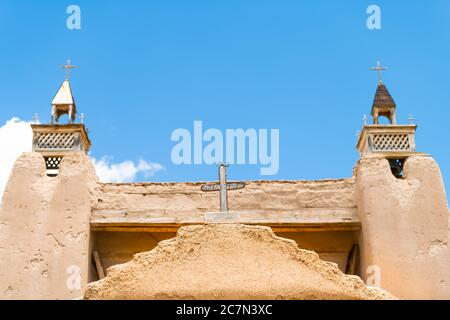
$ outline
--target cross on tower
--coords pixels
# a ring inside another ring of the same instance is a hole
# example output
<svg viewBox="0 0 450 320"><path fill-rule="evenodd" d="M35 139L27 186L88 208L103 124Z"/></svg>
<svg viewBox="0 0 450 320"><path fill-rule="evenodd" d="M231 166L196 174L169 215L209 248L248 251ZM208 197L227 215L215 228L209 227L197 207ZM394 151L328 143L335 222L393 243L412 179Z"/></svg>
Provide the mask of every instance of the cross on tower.
<svg viewBox="0 0 450 320"><path fill-rule="evenodd" d="M245 183L239 182L227 183L227 167L230 166L223 163L219 163L219 184L202 185L201 190L205 192L216 191L220 191L220 213L228 213L228 205L227 190L232 190L241 189L245 187Z"/></svg>
<svg viewBox="0 0 450 320"><path fill-rule="evenodd" d="M67 81L69 77L69 73L70 69L74 69L78 67L77 66L71 65L71 61L69 58L67 61L67 64L63 66L61 66L61 68L66 69L66 79Z"/></svg>
<svg viewBox="0 0 450 320"><path fill-rule="evenodd" d="M381 67L381 65L379 61L377 61L377 66L375 67L369 68L372 70L376 70L378 73L378 81L381 85L382 82L381 77L381 72L382 70L386 70L389 68L385 67Z"/></svg>

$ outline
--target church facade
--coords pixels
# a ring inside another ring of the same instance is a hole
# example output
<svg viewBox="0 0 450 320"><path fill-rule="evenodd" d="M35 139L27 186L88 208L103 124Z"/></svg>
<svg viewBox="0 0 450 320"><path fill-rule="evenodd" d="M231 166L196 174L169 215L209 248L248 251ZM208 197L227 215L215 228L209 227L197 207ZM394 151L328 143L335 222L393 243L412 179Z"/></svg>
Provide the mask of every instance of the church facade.
<svg viewBox="0 0 450 320"><path fill-rule="evenodd" d="M218 234L242 235L245 243L249 230L237 231L240 225L270 228L276 236L290 240L300 248L317 253L320 260L332 262L342 275L359 276L367 285L378 287L401 299L450 299L449 210L440 168L430 155L417 151L414 138L417 125L396 123L396 105L384 83L379 81L371 111L372 123L365 121L356 147L361 155L350 178L309 181L247 181L243 184L221 182L216 189L228 200L230 211L223 201L219 208L218 192L204 192L204 182L166 183L100 183L87 155L91 142L84 124L76 122L77 110L68 79L65 79L52 102L52 119L50 124L33 124L33 152L25 153L17 159L4 193L0 209L0 299L73 299L83 297L90 283L108 278L110 270L133 259L134 254L151 251L165 240L175 238L180 228L192 228L225 223L227 230L217 230ZM245 262L265 247L256 243L247 247ZM258 295L248 294L248 298L262 297L267 298L276 297L259 288ZM280 265L269 270L274 273L292 270ZM68 114L69 124L59 124L61 114ZM389 118L389 124L380 124L379 117ZM159 272L173 273L169 264ZM336 298L340 291L335 292L321 297ZM360 296L342 294L345 299ZM265 257L270 260L271 252L268 248ZM202 240L200 236L195 243L200 247ZM227 250L217 254L236 254ZM304 280L294 277L299 285ZM286 298L302 298L295 294ZM215 211L220 213L208 220ZM236 189L226 194L227 188Z"/></svg>

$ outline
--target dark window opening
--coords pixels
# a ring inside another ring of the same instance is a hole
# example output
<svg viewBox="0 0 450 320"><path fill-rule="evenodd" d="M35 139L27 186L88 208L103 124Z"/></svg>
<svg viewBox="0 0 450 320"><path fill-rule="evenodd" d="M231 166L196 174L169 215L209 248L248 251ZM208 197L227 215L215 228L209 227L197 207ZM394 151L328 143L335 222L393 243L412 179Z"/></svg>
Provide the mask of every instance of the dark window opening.
<svg viewBox="0 0 450 320"><path fill-rule="evenodd" d="M404 174L403 169L404 163L406 159L388 159L389 161L391 171L393 175L397 178L404 178Z"/></svg>
<svg viewBox="0 0 450 320"><path fill-rule="evenodd" d="M44 157L46 165L46 168L47 176L52 177L58 176L60 164L62 159L62 156L47 156L49 157Z"/></svg>

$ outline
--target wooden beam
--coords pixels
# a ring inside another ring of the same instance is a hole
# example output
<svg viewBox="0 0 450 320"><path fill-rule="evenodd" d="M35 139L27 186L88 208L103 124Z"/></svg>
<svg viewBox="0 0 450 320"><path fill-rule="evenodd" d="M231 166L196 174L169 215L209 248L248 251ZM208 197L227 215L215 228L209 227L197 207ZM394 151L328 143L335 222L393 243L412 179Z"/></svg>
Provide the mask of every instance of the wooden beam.
<svg viewBox="0 0 450 320"><path fill-rule="evenodd" d="M103 268L99 254L97 250L94 250L93 252L93 256L95 264L99 279L101 280L102 279L105 277L105 273Z"/></svg>
<svg viewBox="0 0 450 320"><path fill-rule="evenodd" d="M312 232L335 231L355 231L360 230L361 227L360 222L344 222L342 223L280 223L276 224L272 223L242 223L249 225L261 225L271 227L274 232ZM117 232L176 232L180 227L188 225L200 225L204 223L193 223L179 224L175 223L170 225L152 224L128 224L124 223L120 224L99 224L91 223L91 227L92 231Z"/></svg>
<svg viewBox="0 0 450 320"><path fill-rule="evenodd" d="M359 247L357 244L355 244L350 251L348 256L345 273L347 274L354 275L356 274L357 263Z"/></svg>
<svg viewBox="0 0 450 320"><path fill-rule="evenodd" d="M239 223L250 225L259 225L271 227L276 232L352 231L361 229L361 224L355 208L341 208L335 209L325 208L323 209L316 209L312 211L307 209L300 211L287 211L274 213L262 211L245 211L239 212ZM202 225L205 223L204 218L204 213L177 213L173 212L169 213L165 212L158 213L142 211L138 212L123 210L94 210L90 219L91 229L95 231L122 232L176 232L180 227L190 225Z"/></svg>

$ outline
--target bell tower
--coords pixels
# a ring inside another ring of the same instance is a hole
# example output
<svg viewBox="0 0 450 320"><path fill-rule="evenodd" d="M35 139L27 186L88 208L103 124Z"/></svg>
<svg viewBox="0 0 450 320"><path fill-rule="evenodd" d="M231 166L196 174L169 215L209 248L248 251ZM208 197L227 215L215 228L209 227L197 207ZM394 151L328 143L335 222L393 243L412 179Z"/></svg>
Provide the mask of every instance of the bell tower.
<svg viewBox="0 0 450 320"><path fill-rule="evenodd" d="M379 124L379 117L382 116L386 117L390 122L390 124L396 124L396 105L388 90L381 80L381 71L388 69L385 67L381 67L380 62L377 62L377 66L370 69L378 71L378 84L372 107L371 115L372 115L373 124Z"/></svg>
<svg viewBox="0 0 450 320"><path fill-rule="evenodd" d="M364 125L358 139L357 148L361 156L372 153L381 155L388 159L394 176L401 177L403 173L403 164L407 157L416 154L416 149L414 137L417 125L413 124L397 124L396 117L396 105L387 88L381 80L381 70L388 70L378 62L376 67L370 69L378 71L378 83L371 110L372 120L372 124L367 124L365 115L364 118ZM389 124L379 124L379 117L385 117L389 120Z"/></svg>
<svg viewBox="0 0 450 320"><path fill-rule="evenodd" d="M33 138L32 148L34 152L40 152L44 157L48 176L56 176L59 171L59 167L63 157L69 152L83 151L87 154L91 145L84 122L82 113L79 123L76 123L77 117L77 111L69 80L69 70L77 67L70 65L70 59L63 68L66 69L66 77L56 94L51 103L52 107L51 112L51 122L48 124L32 124ZM60 115L68 114L68 124L59 124Z"/></svg>

